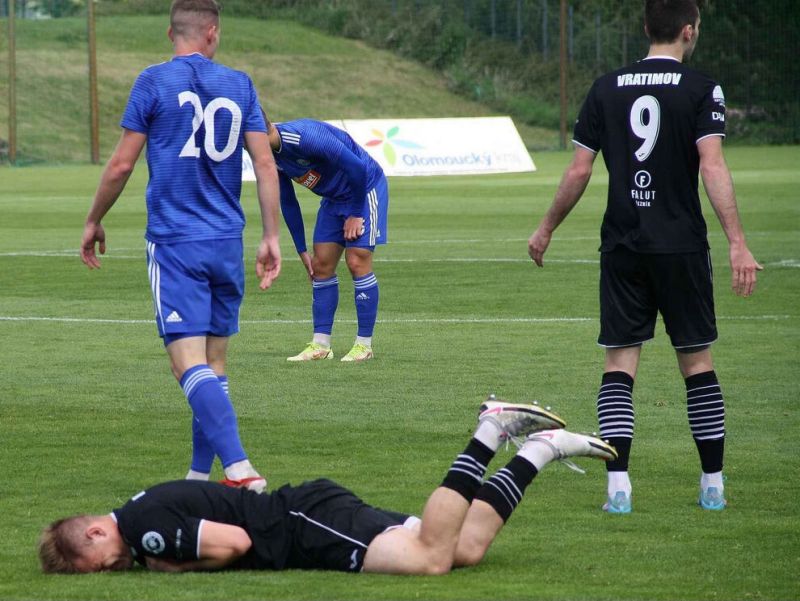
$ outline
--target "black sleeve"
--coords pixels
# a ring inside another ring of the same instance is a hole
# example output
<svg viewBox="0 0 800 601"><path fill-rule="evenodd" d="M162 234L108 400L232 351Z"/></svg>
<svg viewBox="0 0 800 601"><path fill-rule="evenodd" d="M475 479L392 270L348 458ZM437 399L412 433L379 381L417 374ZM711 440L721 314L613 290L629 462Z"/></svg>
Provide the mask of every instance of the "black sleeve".
<svg viewBox="0 0 800 601"><path fill-rule="evenodd" d="M697 110L697 120L696 141L711 135L725 136L725 99L721 86L708 79L704 86L703 92Z"/></svg>
<svg viewBox="0 0 800 601"><path fill-rule="evenodd" d="M596 81L591 88L585 99L574 127L573 141L578 144L596 153L600 151L602 146L603 126L602 112L598 98L598 82Z"/></svg>
<svg viewBox="0 0 800 601"><path fill-rule="evenodd" d="M149 505L142 508L133 515L129 514L119 521L120 528L129 544L135 549L137 557L153 557L183 561L199 559L199 539L202 526L202 519L184 515L172 509L159 505Z"/></svg>

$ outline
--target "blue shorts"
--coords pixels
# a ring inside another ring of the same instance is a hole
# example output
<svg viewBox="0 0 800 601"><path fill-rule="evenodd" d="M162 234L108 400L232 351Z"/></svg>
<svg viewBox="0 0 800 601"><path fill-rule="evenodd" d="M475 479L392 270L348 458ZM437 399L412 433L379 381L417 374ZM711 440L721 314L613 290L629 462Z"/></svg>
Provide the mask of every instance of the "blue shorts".
<svg viewBox="0 0 800 601"><path fill-rule="evenodd" d="M370 248L387 242L388 210L388 187L386 178L382 177L379 183L373 188L367 192L363 210L364 222L364 233L358 238L352 241L345 241L343 230L345 222L348 216L348 207L347 203L326 198L322 199L318 213L313 238L313 243L336 243L345 247L355 247Z"/></svg>
<svg viewBox="0 0 800 601"><path fill-rule="evenodd" d="M243 245L241 238L208 240L170 244L158 244L147 241L147 264L159 336L163 337L188 333L226 337L239 332L238 317L244 291Z"/></svg>

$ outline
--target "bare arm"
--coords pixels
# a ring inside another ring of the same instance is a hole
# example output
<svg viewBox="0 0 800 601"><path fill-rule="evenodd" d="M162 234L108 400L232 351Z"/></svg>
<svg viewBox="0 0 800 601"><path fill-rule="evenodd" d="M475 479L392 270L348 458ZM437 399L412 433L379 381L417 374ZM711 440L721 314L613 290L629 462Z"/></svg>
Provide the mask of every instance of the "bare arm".
<svg viewBox="0 0 800 601"><path fill-rule="evenodd" d="M580 199L591 178L593 165L596 154L583 147L576 146L573 158L563 175L552 204L536 230L528 240L528 254L539 267L543 267L543 256L549 245L553 232L563 221Z"/></svg>
<svg viewBox="0 0 800 601"><path fill-rule="evenodd" d="M278 176L267 134L262 132L245 132L245 142L252 159L257 181L257 191L262 221L262 239L257 253L256 266L257 276L261 279L260 286L262 290L267 289L279 275L281 266L281 257L278 238L278 217L280 198Z"/></svg>
<svg viewBox="0 0 800 601"><path fill-rule="evenodd" d="M739 218L734 189L733 182L722 152L722 138L718 136L708 136L697 143L700 160L700 171L706 192L729 243L729 255L732 272L732 288L737 295L748 296L755 290L756 280L756 272L764 268L755 260L746 243L742 226Z"/></svg>
<svg viewBox="0 0 800 601"><path fill-rule="evenodd" d="M226 567L246 554L252 548L252 541L245 530L237 526L204 520L201 529L199 560L183 561L147 557L146 562L149 569L156 571L174 572L219 570Z"/></svg>
<svg viewBox="0 0 800 601"><path fill-rule="evenodd" d="M101 267L95 252L95 244L99 243L100 254L104 254L106 249L104 229L101 225L101 221L119 197L123 190L145 144L147 138L145 134L124 129L114 153L106 165L96 192L93 203L87 216L81 244L80 254L83 262L91 269Z"/></svg>

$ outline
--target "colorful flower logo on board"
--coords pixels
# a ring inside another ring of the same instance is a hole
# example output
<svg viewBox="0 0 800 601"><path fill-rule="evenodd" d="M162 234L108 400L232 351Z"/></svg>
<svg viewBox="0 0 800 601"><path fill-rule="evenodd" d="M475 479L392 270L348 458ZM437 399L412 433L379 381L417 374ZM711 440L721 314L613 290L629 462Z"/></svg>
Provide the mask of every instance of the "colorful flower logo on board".
<svg viewBox="0 0 800 601"><path fill-rule="evenodd" d="M399 125L389 129L385 134L377 129L373 129L372 133L376 138L367 142L366 146L371 147L383 145L383 153L389 165L394 166L396 162L396 152L394 146L409 149L420 149L424 147L409 140L398 139L395 137L399 131Z"/></svg>

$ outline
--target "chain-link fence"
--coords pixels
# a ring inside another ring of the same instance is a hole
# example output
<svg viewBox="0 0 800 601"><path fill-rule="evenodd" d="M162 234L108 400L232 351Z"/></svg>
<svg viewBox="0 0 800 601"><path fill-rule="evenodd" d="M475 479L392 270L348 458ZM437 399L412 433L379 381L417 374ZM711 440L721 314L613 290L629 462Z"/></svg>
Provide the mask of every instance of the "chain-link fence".
<svg viewBox="0 0 800 601"><path fill-rule="evenodd" d="M360 39L373 46L388 49L436 69L452 91L487 105L487 113L510 113L518 123L552 129L559 127L559 60L562 0L222 0L224 18L291 19L338 36ZM86 0L0 0L0 162L7 151L10 61L8 27L9 2L14 1L16 49L16 122L20 162L89 160L90 110L87 51ZM800 143L800 20L800 6L793 0L715 0L703 12L700 42L691 63L721 82L728 101L730 142L736 143ZM642 0L567 0L565 21L568 85L568 118L571 122L593 78L645 56L648 45L642 26ZM98 46L102 155L106 156L114 142L119 112L133 77L143 64L120 65L120 55L108 56L119 45L148 57L144 49L129 49L121 36ZM125 15L168 14L169 0L95 0L97 16L107 24ZM163 58L163 44L153 57Z"/></svg>

